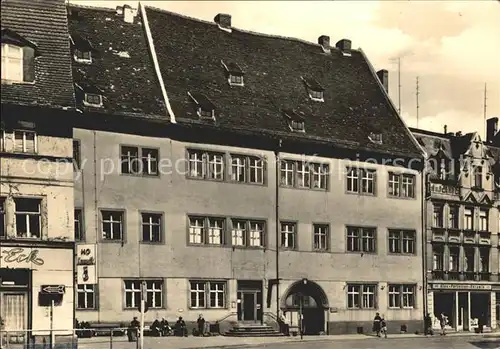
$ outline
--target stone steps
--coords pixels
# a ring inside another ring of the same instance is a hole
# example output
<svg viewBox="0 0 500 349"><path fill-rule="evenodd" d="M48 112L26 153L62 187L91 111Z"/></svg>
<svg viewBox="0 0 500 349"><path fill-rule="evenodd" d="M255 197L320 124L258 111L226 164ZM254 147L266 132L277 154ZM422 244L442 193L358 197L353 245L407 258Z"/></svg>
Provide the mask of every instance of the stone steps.
<svg viewBox="0 0 500 349"><path fill-rule="evenodd" d="M255 325L237 324L232 329L225 333L225 336L232 337L279 337L284 335L270 326L266 325Z"/></svg>

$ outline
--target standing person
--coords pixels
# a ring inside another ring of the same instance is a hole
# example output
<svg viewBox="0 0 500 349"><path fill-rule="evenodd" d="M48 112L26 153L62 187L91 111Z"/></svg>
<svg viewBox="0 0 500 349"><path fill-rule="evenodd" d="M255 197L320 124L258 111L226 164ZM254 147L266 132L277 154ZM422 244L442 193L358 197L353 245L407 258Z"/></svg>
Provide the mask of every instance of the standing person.
<svg viewBox="0 0 500 349"><path fill-rule="evenodd" d="M285 312L282 312L280 315L279 321L281 329L281 332L286 336L290 336L290 325L285 315Z"/></svg>
<svg viewBox="0 0 500 349"><path fill-rule="evenodd" d="M425 336L429 335L433 335L432 326L432 321L431 317L429 313L426 313L426 314L424 318L424 332Z"/></svg>
<svg viewBox="0 0 500 349"><path fill-rule="evenodd" d="M188 336L187 330L185 322L182 317L179 317L175 325L176 334L177 336L186 337Z"/></svg>
<svg viewBox="0 0 500 349"><path fill-rule="evenodd" d="M198 320L197 318L198 335L203 337L204 336L205 324L205 319L204 319L202 314L200 314Z"/></svg>
<svg viewBox="0 0 500 349"><path fill-rule="evenodd" d="M478 329L479 333L483 333L483 329L485 322L485 315L482 311L478 319Z"/></svg>
<svg viewBox="0 0 500 349"><path fill-rule="evenodd" d="M383 314L381 317L380 323L381 333L384 334L384 338L387 338L387 323Z"/></svg>
<svg viewBox="0 0 500 349"><path fill-rule="evenodd" d="M137 340L138 334L138 330L140 326L140 324L136 317L133 317L133 319L130 324L127 332L128 340L129 342L133 342Z"/></svg>
<svg viewBox="0 0 500 349"><path fill-rule="evenodd" d="M446 335L445 328L448 322L448 319L444 312L442 314L441 312L440 317L441 335Z"/></svg>
<svg viewBox="0 0 500 349"><path fill-rule="evenodd" d="M381 320L382 320L379 313L377 312L374 318L373 323L373 331L376 333L377 337L380 337L381 324Z"/></svg>

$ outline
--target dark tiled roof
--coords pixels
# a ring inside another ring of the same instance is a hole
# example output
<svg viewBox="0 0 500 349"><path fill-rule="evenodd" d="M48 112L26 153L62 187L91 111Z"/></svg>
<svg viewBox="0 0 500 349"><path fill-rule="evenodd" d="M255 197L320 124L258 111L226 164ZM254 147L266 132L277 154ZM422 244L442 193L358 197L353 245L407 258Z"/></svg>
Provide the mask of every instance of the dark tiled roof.
<svg viewBox="0 0 500 349"><path fill-rule="evenodd" d="M199 21L164 11L147 7L146 12L169 101L179 123L201 123L187 92L198 91L206 95L216 106L216 126L222 129L239 129L309 139L325 140L335 145L358 149L367 149L385 153L420 156L421 152L386 96L362 52L352 50L352 57L344 57L338 49L332 49L330 54L325 54L321 46L294 39L275 37L241 31L233 28L231 33L220 29L216 24ZM244 86L229 86L222 62L236 62L245 72ZM288 121L282 112L285 108L304 113L306 133L292 133L288 126ZM310 101L302 77L313 76L325 90L324 94L325 102ZM383 145L376 144L367 139L374 126L383 131Z"/></svg>
<svg viewBox="0 0 500 349"><path fill-rule="evenodd" d="M410 128L418 142L423 146L428 156L435 156L440 152L450 159L458 159L470 148L472 140L475 134L476 133L470 133L463 135L459 135L452 133L447 134L418 129L414 128Z"/></svg>
<svg viewBox="0 0 500 349"><path fill-rule="evenodd" d="M91 64L73 62L73 74L75 83L84 88L101 90L103 94L103 108L92 108L92 110L112 114L134 115L155 118L166 118L167 113L164 105L164 101L149 51L145 33L139 12L133 23L128 23L123 20L123 15L118 15L116 10L70 5L69 24L70 34L74 37L87 40L94 49ZM77 103L79 108L85 109L81 102L82 97L77 94Z"/></svg>
<svg viewBox="0 0 500 349"><path fill-rule="evenodd" d="M64 0L2 0L1 11L1 24L2 30L9 29L36 45L39 55L35 60L35 82L19 84L1 84L1 102L26 105L40 105L54 107L75 107L71 70L71 61L69 53L69 46L66 8Z"/></svg>

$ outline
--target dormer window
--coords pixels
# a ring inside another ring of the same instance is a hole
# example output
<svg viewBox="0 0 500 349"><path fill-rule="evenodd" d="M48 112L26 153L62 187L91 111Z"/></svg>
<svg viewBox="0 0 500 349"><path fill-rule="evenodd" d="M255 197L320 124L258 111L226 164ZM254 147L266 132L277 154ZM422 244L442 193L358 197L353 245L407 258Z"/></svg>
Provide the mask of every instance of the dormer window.
<svg viewBox="0 0 500 349"><path fill-rule="evenodd" d="M83 51L76 49L74 51L74 57L75 61L83 63L91 63L92 61L91 52L89 51Z"/></svg>
<svg viewBox="0 0 500 349"><path fill-rule="evenodd" d="M35 79L35 57L38 56L37 46L33 43L25 39L16 33L8 29L2 29L1 60L1 78L2 82L33 82Z"/></svg>
<svg viewBox="0 0 500 349"><path fill-rule="evenodd" d="M377 144L383 144L382 133L375 132L371 132L368 138L369 138L370 141Z"/></svg>
<svg viewBox="0 0 500 349"><path fill-rule="evenodd" d="M303 116L299 114L292 110L285 110L284 112L285 116L288 120L288 124L291 131L296 132L305 132L305 121Z"/></svg>
<svg viewBox="0 0 500 349"><path fill-rule="evenodd" d="M197 106L197 114L200 119L207 120L215 120L215 107L213 103L204 95L200 93L192 93L188 92L188 94Z"/></svg>
<svg viewBox="0 0 500 349"><path fill-rule="evenodd" d="M83 82L77 84L75 83L76 88L75 93L78 101L84 105L84 106L98 108L103 107L103 91L99 88L90 84Z"/></svg>
<svg viewBox="0 0 500 349"><path fill-rule="evenodd" d="M231 62L226 64L222 60L221 63L225 70L226 76L228 80L228 83L233 86L244 86L244 81L243 79L244 73L240 66L238 64Z"/></svg>
<svg viewBox="0 0 500 349"><path fill-rule="evenodd" d="M73 54L73 58L75 62L88 64L92 63L92 55L93 47L88 40L83 38L77 34L70 35L70 41L71 47Z"/></svg>
<svg viewBox="0 0 500 349"><path fill-rule="evenodd" d="M101 107L103 103L102 102L102 95L90 93L85 93L85 97L84 104L89 105L87 106Z"/></svg>
<svg viewBox="0 0 500 349"><path fill-rule="evenodd" d="M306 87L309 96L311 100L320 102L324 102L324 89L315 79L311 78L307 78L301 77Z"/></svg>

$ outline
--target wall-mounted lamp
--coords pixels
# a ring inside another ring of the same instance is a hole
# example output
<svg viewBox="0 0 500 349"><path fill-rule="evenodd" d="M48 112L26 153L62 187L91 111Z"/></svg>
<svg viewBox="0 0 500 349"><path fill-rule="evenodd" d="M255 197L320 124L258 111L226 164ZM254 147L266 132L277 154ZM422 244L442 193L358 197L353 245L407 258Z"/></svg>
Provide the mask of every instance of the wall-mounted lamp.
<svg viewBox="0 0 500 349"><path fill-rule="evenodd" d="M304 279L303 277L302 282L304 285L307 285L308 281L305 277Z"/></svg>
<svg viewBox="0 0 500 349"><path fill-rule="evenodd" d="M383 290L385 289L385 286L381 286L380 289Z"/></svg>

